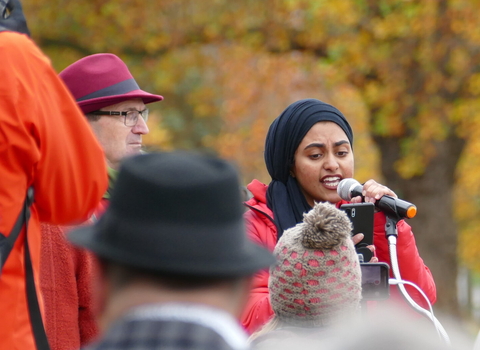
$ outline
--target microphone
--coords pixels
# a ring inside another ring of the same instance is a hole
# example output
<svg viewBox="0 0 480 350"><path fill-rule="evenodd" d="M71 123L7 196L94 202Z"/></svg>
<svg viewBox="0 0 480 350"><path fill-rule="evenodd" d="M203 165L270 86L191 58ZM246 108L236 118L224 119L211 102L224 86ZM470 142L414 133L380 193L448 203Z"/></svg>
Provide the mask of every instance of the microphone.
<svg viewBox="0 0 480 350"><path fill-rule="evenodd" d="M400 218L412 218L417 214L417 209L415 205L406 201L387 195L384 195L374 203L376 207L387 215L393 215ZM338 195L344 200L350 201L353 197L360 196L364 198L363 194L362 196L363 187L357 180L350 178L341 180L337 188Z"/></svg>

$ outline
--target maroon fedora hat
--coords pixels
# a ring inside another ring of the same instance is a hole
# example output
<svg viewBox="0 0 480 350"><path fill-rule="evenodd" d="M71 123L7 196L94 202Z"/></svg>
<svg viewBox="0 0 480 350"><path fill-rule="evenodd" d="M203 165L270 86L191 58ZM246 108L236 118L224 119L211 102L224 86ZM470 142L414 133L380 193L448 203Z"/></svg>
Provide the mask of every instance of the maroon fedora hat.
<svg viewBox="0 0 480 350"><path fill-rule="evenodd" d="M113 54L107 53L100 53L85 57L75 62L66 68L59 74L73 95L82 111L86 114L123 101L136 98L141 98L145 104L163 100L163 96L151 94L140 89L125 63L120 58Z"/></svg>

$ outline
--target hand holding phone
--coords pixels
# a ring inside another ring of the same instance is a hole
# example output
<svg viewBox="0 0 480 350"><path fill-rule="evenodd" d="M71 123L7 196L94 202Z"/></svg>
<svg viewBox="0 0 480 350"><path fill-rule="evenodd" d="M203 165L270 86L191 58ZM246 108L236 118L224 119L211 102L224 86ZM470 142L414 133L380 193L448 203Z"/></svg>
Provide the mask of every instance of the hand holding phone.
<svg viewBox="0 0 480 350"><path fill-rule="evenodd" d="M362 255L364 262L369 262L373 256L372 251L368 247L369 245L373 245L373 236L374 214L374 204L365 202L366 203L354 203L344 204L340 206L340 209L344 210L351 221L353 227L352 236L362 232L364 238L358 243L355 246L357 253Z"/></svg>

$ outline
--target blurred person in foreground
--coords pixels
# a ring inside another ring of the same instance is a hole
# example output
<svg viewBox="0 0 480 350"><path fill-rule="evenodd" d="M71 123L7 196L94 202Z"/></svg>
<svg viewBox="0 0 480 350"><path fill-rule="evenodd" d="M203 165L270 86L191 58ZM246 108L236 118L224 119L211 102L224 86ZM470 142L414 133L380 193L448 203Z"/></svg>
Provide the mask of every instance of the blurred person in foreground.
<svg viewBox="0 0 480 350"><path fill-rule="evenodd" d="M127 156L140 154L142 145L142 136L150 132L147 125L148 113L147 104L163 100L162 96L149 93L140 89L125 63L116 55L107 52L87 56L71 64L59 74L73 95L104 151L108 167L109 187L92 216L91 220L97 220L108 205L110 194L114 186L120 161ZM45 326L52 350L65 350L76 349L94 339L98 333L98 325L94 315L92 300L92 275L96 270L88 251L71 246L67 241L65 235L70 228L56 225L42 224L42 234L44 238L42 243L40 280L45 304ZM96 167L96 163L89 163L88 167Z"/></svg>
<svg viewBox="0 0 480 350"><path fill-rule="evenodd" d="M95 225L76 229L69 234L69 239L75 244L90 250L99 258L101 273L97 280L100 316L103 332L100 338L87 349L93 350L110 349L124 350L143 349L247 349L247 337L238 320L249 293L251 276L261 268L268 268L275 260L272 254L248 240L245 231L241 198L241 189L237 173L231 164L215 157L185 152L141 154L127 159L122 163L110 204L105 213Z"/></svg>
<svg viewBox="0 0 480 350"><path fill-rule="evenodd" d="M312 210L305 214L303 222L285 231L274 249L278 264L270 268L270 277L269 281L270 301L274 314L273 318L260 330L251 336L250 340L254 349L275 349L288 343L293 346L300 338L312 348L314 344L321 345L328 336L332 327L354 319L360 322L361 280L360 263L351 238L352 225L345 212L338 209L330 203L316 203Z"/></svg>
<svg viewBox="0 0 480 350"><path fill-rule="evenodd" d="M455 337L450 345L436 334L433 324L425 318L420 319L413 323L411 321L411 316L406 313L404 308L391 304L379 313L381 317L371 318L362 313L362 318L345 319L342 323L334 324L318 333L305 329L304 333L294 333L280 341L274 342L274 338L266 338L257 345L255 341L251 344L254 350L290 350L294 349L311 350L420 350L472 350L471 341L464 330L450 329L449 333ZM388 318L389 322L385 322Z"/></svg>
<svg viewBox="0 0 480 350"><path fill-rule="evenodd" d="M338 197L337 188L343 178L353 178L354 166L353 143L353 132L347 120L337 108L316 99L305 99L294 102L286 108L282 114L273 121L267 134L265 146L265 162L272 180L268 186L254 179L247 187L254 197L245 203L250 209L245 214L248 234L253 241L272 251L285 230L303 221L303 214L311 210L315 202L330 202L338 207L347 202ZM397 247L400 272L403 279L413 282L423 290L433 305L436 299L436 288L431 272L420 257L411 228L404 220L400 220L397 225L398 235ZM253 288L245 311L242 317L242 323L249 332L253 332L266 323L273 314L269 299L268 283L269 271L262 271L255 276ZM369 247L376 253L371 261L390 262L388 243L385 234L386 215L378 211L374 216L374 247ZM392 190L370 179L363 186L363 193L366 202L375 202L384 195L397 196ZM425 307L427 303L418 291L407 285L411 296L419 304ZM396 288L392 287L390 300L378 302L383 304L394 301L404 303ZM359 234L353 237L355 245L363 239L363 235ZM351 202L360 202L362 197L354 197Z"/></svg>
<svg viewBox="0 0 480 350"><path fill-rule="evenodd" d="M297 343L297 347L307 350L313 349L334 350L409 350L472 350L472 344L471 335L465 329L461 329L458 320L449 320L453 322L448 328L448 340L438 334L433 323L428 319L423 317L412 322L409 310L397 304L390 304L380 310L374 318L364 313L361 322L347 322L332 328L330 333L318 347L301 340ZM287 349L282 346L275 350Z"/></svg>
<svg viewBox="0 0 480 350"><path fill-rule="evenodd" d="M0 50L1 54L0 75L1 79L0 90L0 248L1 267L0 284L0 349L27 350L36 348L27 302L26 281L34 281L28 295L38 299L38 305L30 304L38 318L32 321L44 336L42 317L43 301L39 286L40 252L41 241L40 221L56 224L77 223L87 219L107 188L106 166L103 152L91 129L71 95L52 67L49 60L29 37L27 26L19 0L0 2ZM33 202L30 207L30 218L21 216L22 208L26 211L29 202ZM15 232L20 232L15 241L11 240ZM85 164L96 164L96 167L85 167ZM18 231L14 225L19 222ZM27 191L30 187L29 195L27 200Z"/></svg>

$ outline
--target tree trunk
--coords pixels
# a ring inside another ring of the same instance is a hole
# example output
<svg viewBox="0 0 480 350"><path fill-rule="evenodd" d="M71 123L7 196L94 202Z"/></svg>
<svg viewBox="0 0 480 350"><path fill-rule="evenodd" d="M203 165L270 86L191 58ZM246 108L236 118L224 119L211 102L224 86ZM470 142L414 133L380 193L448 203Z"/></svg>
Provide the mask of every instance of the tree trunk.
<svg viewBox="0 0 480 350"><path fill-rule="evenodd" d="M460 313L458 305L456 284L457 278L457 229L453 214L453 194L456 165L464 147L464 140L451 134L447 139L435 143L436 154L429 162L423 175L406 180L400 177L394 170L395 163L400 157L400 140L393 138L374 137L381 152L381 162L382 172L387 186L393 189L399 197L415 204L418 210L416 217L408 220L413 229L420 255L433 274L437 289L437 301L434 309L450 316L458 317Z"/></svg>

